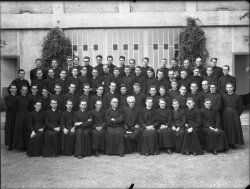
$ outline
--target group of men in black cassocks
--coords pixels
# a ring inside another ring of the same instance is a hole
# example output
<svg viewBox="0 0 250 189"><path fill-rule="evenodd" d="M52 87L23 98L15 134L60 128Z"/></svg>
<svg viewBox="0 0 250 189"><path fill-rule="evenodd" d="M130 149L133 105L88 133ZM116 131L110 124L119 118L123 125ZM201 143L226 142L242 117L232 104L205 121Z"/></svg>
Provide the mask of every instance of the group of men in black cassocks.
<svg viewBox="0 0 250 189"><path fill-rule="evenodd" d="M5 144L9 146L8 150L17 149L25 150L28 156L34 156L55 157L59 155L73 155L79 158L93 155L98 156L102 154L123 156L127 153L138 152L143 155L156 155L164 151L170 154L174 152L189 155L203 154L203 149L216 155L221 151L226 151L230 148L236 149L236 145L243 145L244 141L240 119L243 107L240 97L235 93L236 83L235 77L229 75L230 67L226 64L223 68L216 66L217 58L212 58L208 67L202 65L201 58L197 58L191 69L189 60L184 60L183 65L179 66L176 59L172 59L169 68L167 68L167 59L162 59L156 72L149 65L149 60L146 56L142 60L142 66L136 66L135 59L130 59L125 66L125 56L119 56L120 67L113 66L113 57L108 55L106 64L102 64L102 56L97 54L96 59L97 66L91 67L89 57L83 57L83 66L80 66L79 57L67 57L67 66L59 69L57 60L52 60L50 69L42 69L42 59L35 59L36 67L30 71L31 84L24 78L25 72L22 68L18 72L18 77L9 85L9 95L5 96L6 110Z"/></svg>

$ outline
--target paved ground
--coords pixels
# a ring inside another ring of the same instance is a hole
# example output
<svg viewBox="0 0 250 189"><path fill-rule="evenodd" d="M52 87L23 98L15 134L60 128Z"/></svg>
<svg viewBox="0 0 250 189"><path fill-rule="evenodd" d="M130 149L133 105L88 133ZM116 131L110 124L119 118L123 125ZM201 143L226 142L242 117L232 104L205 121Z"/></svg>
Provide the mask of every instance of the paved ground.
<svg viewBox="0 0 250 189"><path fill-rule="evenodd" d="M63 156L55 158L42 158L44 157L29 158L22 152L15 151L7 152L5 147L1 144L1 188L128 188L132 182L135 184L134 188L227 188L245 188L249 183L249 126L243 126L245 145L236 150L230 150L226 153L222 153L216 156L206 153L201 156L186 156L179 154L170 155L163 153L157 156L142 156L136 153L127 155L123 158L115 156L88 157L80 160L76 158ZM3 129L0 134L3 136ZM2 136L1 142L4 140Z"/></svg>

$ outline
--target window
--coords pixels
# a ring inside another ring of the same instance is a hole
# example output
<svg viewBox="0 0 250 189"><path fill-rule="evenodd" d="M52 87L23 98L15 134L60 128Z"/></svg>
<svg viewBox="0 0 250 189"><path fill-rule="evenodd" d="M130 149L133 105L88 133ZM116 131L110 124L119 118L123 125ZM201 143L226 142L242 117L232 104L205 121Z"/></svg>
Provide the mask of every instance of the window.
<svg viewBox="0 0 250 189"><path fill-rule="evenodd" d="M164 49L168 49L168 44L164 44Z"/></svg>
<svg viewBox="0 0 250 189"><path fill-rule="evenodd" d="M96 43L93 47L94 50L98 50L98 45Z"/></svg>
<svg viewBox="0 0 250 189"><path fill-rule="evenodd" d="M83 50L86 51L88 50L88 45L83 45Z"/></svg>
<svg viewBox="0 0 250 189"><path fill-rule="evenodd" d="M113 50L118 50L118 45L117 44L113 44Z"/></svg>
<svg viewBox="0 0 250 189"><path fill-rule="evenodd" d="M134 50L138 50L138 44L134 44Z"/></svg>
<svg viewBox="0 0 250 189"><path fill-rule="evenodd" d="M154 50L158 50L158 44L153 44L153 48Z"/></svg>
<svg viewBox="0 0 250 189"><path fill-rule="evenodd" d="M174 44L174 49L178 49L178 44Z"/></svg>
<svg viewBox="0 0 250 189"><path fill-rule="evenodd" d="M128 50L128 44L124 44L123 47L124 50Z"/></svg>
<svg viewBox="0 0 250 189"><path fill-rule="evenodd" d="M77 51L77 45L73 45L73 51Z"/></svg>

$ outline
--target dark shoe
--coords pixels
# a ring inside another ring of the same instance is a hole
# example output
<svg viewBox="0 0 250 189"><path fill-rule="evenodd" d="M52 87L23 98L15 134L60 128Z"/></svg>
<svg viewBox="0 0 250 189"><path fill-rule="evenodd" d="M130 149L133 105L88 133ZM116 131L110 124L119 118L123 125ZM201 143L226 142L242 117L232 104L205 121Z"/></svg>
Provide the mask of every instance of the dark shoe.
<svg viewBox="0 0 250 189"><path fill-rule="evenodd" d="M79 154L78 159L82 159L82 156L80 155Z"/></svg>
<svg viewBox="0 0 250 189"><path fill-rule="evenodd" d="M148 152L147 154L146 152L145 156L149 156Z"/></svg>
<svg viewBox="0 0 250 189"><path fill-rule="evenodd" d="M96 151L95 154L96 157L99 157L100 155L98 151Z"/></svg>
<svg viewBox="0 0 250 189"><path fill-rule="evenodd" d="M172 154L172 153L171 149L168 149L167 152L168 154Z"/></svg>
<svg viewBox="0 0 250 189"><path fill-rule="evenodd" d="M124 154L119 154L120 157L124 157Z"/></svg>
<svg viewBox="0 0 250 189"><path fill-rule="evenodd" d="M192 155L197 156L197 153L195 152L192 153L194 154Z"/></svg>
<svg viewBox="0 0 250 189"><path fill-rule="evenodd" d="M236 146L233 144L228 145L231 147L229 148L236 149Z"/></svg>
<svg viewBox="0 0 250 189"><path fill-rule="evenodd" d="M218 153L215 149L212 153L215 155L219 154Z"/></svg>

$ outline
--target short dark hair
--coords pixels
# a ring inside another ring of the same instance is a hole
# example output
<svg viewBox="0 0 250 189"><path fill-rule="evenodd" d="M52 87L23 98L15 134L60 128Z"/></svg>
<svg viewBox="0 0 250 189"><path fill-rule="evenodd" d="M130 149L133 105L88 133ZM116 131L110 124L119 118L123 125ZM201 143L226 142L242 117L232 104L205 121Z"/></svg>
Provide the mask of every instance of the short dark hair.
<svg viewBox="0 0 250 189"><path fill-rule="evenodd" d="M98 57L102 59L103 58L102 55L97 55L96 58L97 60Z"/></svg>
<svg viewBox="0 0 250 189"><path fill-rule="evenodd" d="M148 61L149 61L149 58L147 57L143 57L142 60L143 62L144 59Z"/></svg>
<svg viewBox="0 0 250 189"><path fill-rule="evenodd" d="M25 70L23 69L19 69L18 71L18 75L20 72L25 72Z"/></svg>
<svg viewBox="0 0 250 189"><path fill-rule="evenodd" d="M37 58L35 61L35 62L39 61L42 62L42 59L41 58Z"/></svg>
<svg viewBox="0 0 250 189"><path fill-rule="evenodd" d="M108 54L107 59L110 58L114 59L113 58L113 56L109 55Z"/></svg>
<svg viewBox="0 0 250 189"><path fill-rule="evenodd" d="M84 56L83 60L84 59L86 59L90 60L90 57L88 56Z"/></svg>
<svg viewBox="0 0 250 189"><path fill-rule="evenodd" d="M215 58L211 58L210 61L211 62L214 60L218 61L217 60L219 59Z"/></svg>
<svg viewBox="0 0 250 189"><path fill-rule="evenodd" d="M74 56L74 60L76 57L79 61L81 59L77 56Z"/></svg>
<svg viewBox="0 0 250 189"><path fill-rule="evenodd" d="M119 59L124 59L125 61L125 56L120 56Z"/></svg>

